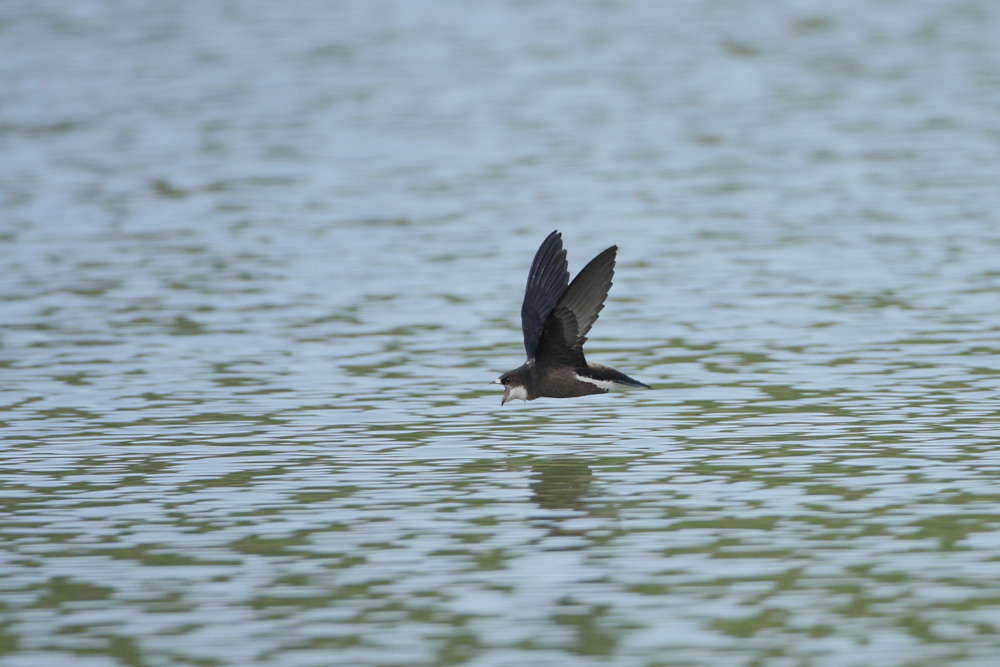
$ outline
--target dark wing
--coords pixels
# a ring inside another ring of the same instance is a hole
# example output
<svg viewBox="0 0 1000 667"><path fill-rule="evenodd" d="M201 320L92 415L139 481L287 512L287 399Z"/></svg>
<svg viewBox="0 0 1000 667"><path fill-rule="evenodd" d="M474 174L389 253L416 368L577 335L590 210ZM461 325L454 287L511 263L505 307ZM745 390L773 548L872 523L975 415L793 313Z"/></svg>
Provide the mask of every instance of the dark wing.
<svg viewBox="0 0 1000 667"><path fill-rule="evenodd" d="M537 347L538 362L553 362L570 364L576 367L586 366L582 348L587 339L587 334L597 319L612 284L617 246L612 246L593 259L576 277L566 290L544 323Z"/></svg>
<svg viewBox="0 0 1000 667"><path fill-rule="evenodd" d="M543 242L536 253L529 273L521 313L525 348L528 359L535 358L537 345L543 329L543 324L566 290L569 282L569 276L566 253L563 248L561 234L554 230Z"/></svg>

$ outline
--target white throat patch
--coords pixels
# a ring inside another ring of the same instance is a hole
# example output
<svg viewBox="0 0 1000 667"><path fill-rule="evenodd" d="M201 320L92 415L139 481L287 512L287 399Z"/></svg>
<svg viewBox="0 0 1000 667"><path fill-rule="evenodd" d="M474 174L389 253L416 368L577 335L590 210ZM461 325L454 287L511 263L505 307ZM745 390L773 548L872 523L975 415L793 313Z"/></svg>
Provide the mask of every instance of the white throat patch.
<svg viewBox="0 0 1000 667"><path fill-rule="evenodd" d="M510 401L515 399L525 401L527 400L527 392L525 386L513 386L508 389L509 395L507 400Z"/></svg>

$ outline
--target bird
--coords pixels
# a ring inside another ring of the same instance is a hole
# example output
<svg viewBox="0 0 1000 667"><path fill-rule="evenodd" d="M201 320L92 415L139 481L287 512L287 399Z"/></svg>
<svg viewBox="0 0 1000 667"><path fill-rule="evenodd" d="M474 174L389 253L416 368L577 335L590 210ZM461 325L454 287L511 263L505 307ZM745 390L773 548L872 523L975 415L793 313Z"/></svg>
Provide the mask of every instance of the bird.
<svg viewBox="0 0 1000 667"><path fill-rule="evenodd" d="M535 255L529 272L521 312L522 328L527 359L520 367L502 374L491 383L503 385L505 389L500 406L513 399L529 401L542 397L564 398L605 393L618 386L649 388L649 386L610 367L586 362L583 350L587 335L604 306L613 278L617 246L609 247L591 260L570 284L567 260L560 231L555 230L543 241Z"/></svg>

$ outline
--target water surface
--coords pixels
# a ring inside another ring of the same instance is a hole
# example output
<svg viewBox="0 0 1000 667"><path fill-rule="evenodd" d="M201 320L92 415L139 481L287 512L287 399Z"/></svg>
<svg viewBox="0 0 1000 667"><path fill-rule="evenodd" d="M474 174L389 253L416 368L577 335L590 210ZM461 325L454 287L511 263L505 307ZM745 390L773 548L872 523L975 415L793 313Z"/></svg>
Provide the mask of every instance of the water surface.
<svg viewBox="0 0 1000 667"><path fill-rule="evenodd" d="M1000 649L1000 219L1000 10L991 2L539 2L206 2L182 5L90 0L67 3L7 1L0 10L0 438L0 665L595 665L992 665ZM572 272L611 243L620 245L615 287L588 344L588 355L655 386L655 390L503 406L490 380L523 360L517 311L533 250L553 228L563 230Z"/></svg>

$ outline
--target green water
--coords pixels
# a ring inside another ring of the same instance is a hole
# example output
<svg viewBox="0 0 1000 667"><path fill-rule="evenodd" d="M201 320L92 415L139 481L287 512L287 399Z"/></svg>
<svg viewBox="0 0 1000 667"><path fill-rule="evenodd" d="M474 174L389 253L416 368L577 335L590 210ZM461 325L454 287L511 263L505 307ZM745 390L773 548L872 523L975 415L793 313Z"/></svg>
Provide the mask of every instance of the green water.
<svg viewBox="0 0 1000 667"><path fill-rule="evenodd" d="M9 1L0 11L0 450L0 666L337 665L611 666L993 666L1000 651L1000 85L999 11L990 2L702 3L407 2L154 5L89 0L71 5ZM588 343L588 357L654 385L654 390L503 406L490 380L523 361L518 316L526 270L541 239L562 229L573 273L609 244L621 247L614 288Z"/></svg>

